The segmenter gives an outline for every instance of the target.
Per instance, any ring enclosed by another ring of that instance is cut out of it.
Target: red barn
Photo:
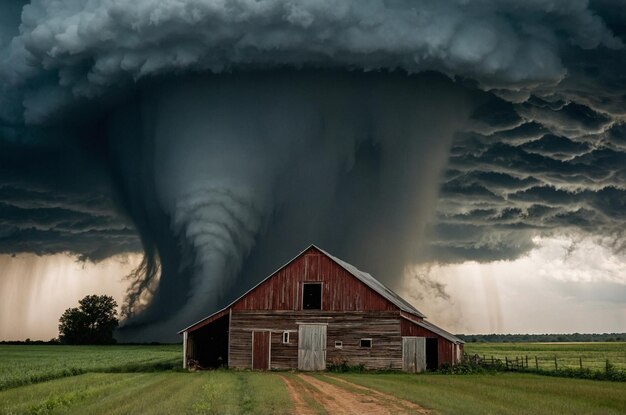
[[[184,367],[192,359],[203,367],[225,366],[230,368],[324,370],[329,363],[361,364],[367,369],[393,369],[414,372],[437,368],[446,363],[453,364],[459,362],[463,352],[463,341],[425,320],[425,316],[403,299],[370,275],[312,245],[225,308],[182,330],[183,337]]]

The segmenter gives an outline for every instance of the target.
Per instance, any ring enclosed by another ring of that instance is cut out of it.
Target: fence
[[[548,356],[526,355],[504,356],[504,358],[484,355],[470,355],[466,353],[463,358],[467,361],[486,367],[500,370],[515,371],[523,371],[550,372],[567,371],[569,372],[577,370],[581,372],[603,372],[607,375],[617,372],[626,375],[626,358],[613,360],[607,359],[589,359],[582,356],[574,357],[571,356],[558,358],[558,355]]]

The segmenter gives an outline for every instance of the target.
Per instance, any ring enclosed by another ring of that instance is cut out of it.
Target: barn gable
[[[401,310],[422,318],[427,318],[423,314],[397,294],[368,273],[361,271],[354,266],[316,247],[319,251],[323,253],[371,288],[385,298],[395,305]]]
[[[223,309],[193,324],[179,332],[193,331],[206,325],[223,315],[230,309],[237,310],[299,310],[302,299],[302,283],[322,282],[322,299],[324,311],[344,311],[373,310],[386,311],[399,310],[410,314],[419,321],[426,317],[419,311],[368,273],[359,270],[352,265],[335,257],[313,244]]]

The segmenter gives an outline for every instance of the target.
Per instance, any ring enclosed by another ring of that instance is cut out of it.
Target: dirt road
[[[334,414],[353,414],[357,415],[374,414],[429,414],[429,411],[411,402],[368,388],[347,381],[331,375],[314,376],[304,374],[282,375],[295,407],[295,415],[306,415],[323,413]]]

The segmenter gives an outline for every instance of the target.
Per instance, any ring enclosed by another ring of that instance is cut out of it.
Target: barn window
[[[282,343],[286,344],[289,343],[289,332],[285,331],[283,333],[282,339]]]
[[[364,338],[360,340],[360,347],[365,348],[371,348],[372,346],[372,339],[370,338]]]
[[[335,348],[342,349],[342,341],[335,341]]]
[[[303,283],[303,300],[302,309],[309,310],[321,310],[322,300],[322,283]]]

